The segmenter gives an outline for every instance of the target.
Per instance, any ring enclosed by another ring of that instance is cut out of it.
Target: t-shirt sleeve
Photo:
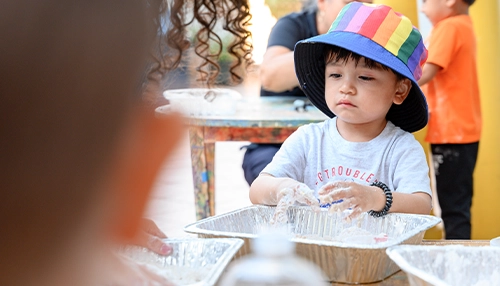
[[[277,21],[274,27],[273,27],[269,36],[268,43],[267,47],[276,46],[282,46],[287,48],[293,52],[295,45],[298,41],[303,39],[303,35],[302,37],[300,31],[302,31],[302,27],[298,21],[297,18],[293,18],[289,16],[284,16]]]
[[[449,65],[453,59],[452,57],[456,54],[454,50],[457,46],[455,42],[459,40],[460,36],[459,32],[456,26],[448,22],[437,24],[431,32],[428,42],[428,57],[427,62],[432,63],[446,69]]]
[[[300,127],[285,140],[281,147],[275,155],[270,163],[265,167],[261,173],[269,174],[275,177],[283,178],[284,177],[291,178],[301,182],[304,182],[304,172],[306,161],[306,155],[305,151],[307,147],[305,126]]]
[[[396,165],[395,176],[393,181],[396,192],[408,193],[423,192],[432,195],[430,188],[429,170],[425,153],[421,145],[415,140],[413,136],[409,134],[398,144],[400,145],[397,156],[398,160]]]

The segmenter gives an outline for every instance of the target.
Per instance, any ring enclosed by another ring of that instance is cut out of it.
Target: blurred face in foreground
[[[0,48],[1,105],[0,137],[7,140],[0,140],[0,193],[0,213],[3,218],[0,223],[0,285],[104,285],[96,281],[106,274],[105,268],[110,244],[125,243],[134,236],[157,171],[177,140],[182,125],[175,116],[159,119],[154,119],[154,113],[141,105],[140,84],[151,42],[146,36],[152,27],[147,24],[145,1],[126,0],[92,1],[80,5],[79,1],[67,0],[20,0],[16,1],[3,1],[0,11],[0,37],[8,43]]]

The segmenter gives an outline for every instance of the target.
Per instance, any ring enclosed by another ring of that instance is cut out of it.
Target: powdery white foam
[[[202,281],[207,278],[210,274],[212,270],[212,265],[207,265],[203,267],[195,268],[190,268],[192,267],[173,265],[163,267],[165,268],[160,268],[150,264],[145,264],[150,271],[167,278],[168,280],[176,285],[188,285],[197,283]]]
[[[355,226],[353,226],[342,230],[338,235],[331,237],[315,235],[310,235],[304,234],[296,235],[297,238],[316,240],[332,241],[337,242],[352,244],[374,244],[384,242],[390,238],[385,233],[373,234],[368,231]]]

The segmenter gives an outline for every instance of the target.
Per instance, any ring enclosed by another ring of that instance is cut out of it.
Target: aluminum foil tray
[[[291,240],[296,241],[296,252],[300,255],[320,266],[330,281],[348,283],[367,283],[381,281],[399,270],[398,266],[384,253],[388,247],[403,244],[420,244],[426,230],[438,224],[442,219],[433,216],[402,214],[390,214],[381,218],[376,218],[363,214],[357,219],[350,221],[343,219],[342,214],[330,214],[326,211],[315,213],[308,207],[301,207],[297,206],[287,210],[288,222],[286,228]],[[270,224],[274,213],[275,207],[255,205],[224,214],[210,217],[188,225],[183,229],[187,232],[196,234],[200,237],[211,238],[231,237],[244,239],[245,243],[236,255],[236,258],[250,253],[250,245],[249,240],[256,237],[260,230],[270,227],[282,227]],[[374,234],[385,233],[389,238],[384,242],[367,244],[356,240],[343,242],[332,240],[345,230],[354,227],[362,229]]]
[[[145,248],[136,246],[127,246],[120,249],[120,253],[127,256],[139,263],[143,263],[153,267],[161,275],[165,275],[170,281],[176,285],[208,286],[215,285],[223,271],[243,244],[243,240],[235,238],[203,239],[198,238],[192,238],[188,239],[165,239],[164,241],[174,248],[172,254],[168,256],[159,255]]]
[[[488,246],[467,246],[459,245],[437,246],[419,246],[401,245],[388,248],[387,253],[392,260],[407,274],[411,286],[423,286],[427,285],[444,286],[464,285],[475,286],[483,286],[500,285],[500,248]]]

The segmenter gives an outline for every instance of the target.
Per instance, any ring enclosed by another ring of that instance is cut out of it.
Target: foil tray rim
[[[235,255],[244,244],[244,240],[240,238],[194,238],[187,237],[185,238],[168,238],[160,239],[164,242],[168,244],[196,243],[200,242],[207,243],[220,243],[227,244],[228,247],[218,259],[214,265],[213,269],[205,278],[198,282],[190,284],[186,284],[186,286],[211,286],[215,285],[228,265]],[[137,248],[143,249],[148,252],[152,252],[148,249],[144,247],[138,246],[134,246]]]
[[[434,286],[450,286],[450,285],[434,275],[418,268],[407,260],[402,254],[404,252],[433,251],[433,252],[437,251],[444,252],[457,250],[476,251],[488,251],[497,252],[500,256],[500,248],[496,249],[494,247],[486,245],[482,246],[453,245],[452,245],[398,245],[387,248],[386,253],[390,259],[396,263],[405,273]]]
[[[406,240],[411,238],[423,231],[427,230],[438,224],[443,220],[438,217],[430,215],[411,214],[399,213],[391,213],[387,216],[410,216],[423,218],[427,220],[424,224],[420,225],[419,228],[408,231],[405,235],[396,240],[374,244],[359,244],[355,245],[347,243],[334,241],[330,241],[318,239],[307,239],[290,237],[290,240],[298,243],[325,246],[332,246],[340,248],[361,248],[377,250],[384,250],[392,246],[398,245]],[[209,230],[197,227],[201,224],[220,219],[222,217],[246,211],[252,209],[271,209],[275,208],[274,206],[260,205],[252,205],[218,215],[209,217],[184,226],[184,231],[188,233],[194,234],[213,235],[229,237],[252,239],[257,237],[257,234],[252,234],[239,232],[219,231]],[[293,206],[296,208],[309,208],[306,206]]]

